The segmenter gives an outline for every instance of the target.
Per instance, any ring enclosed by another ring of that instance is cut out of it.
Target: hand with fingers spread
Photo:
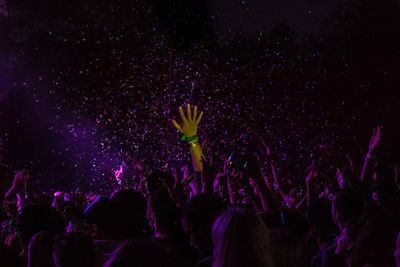
[[[26,169],[21,171],[17,171],[14,178],[12,186],[13,187],[18,190],[19,189],[25,185],[25,178],[27,175]]]
[[[122,178],[124,173],[123,170],[123,166],[121,165],[119,170],[116,170],[114,173],[115,178],[118,184],[120,185],[122,182]]]
[[[200,113],[198,117],[197,116],[197,106],[194,107],[193,116],[192,115],[191,108],[190,104],[187,104],[187,116],[185,116],[184,112],[182,107],[179,107],[179,111],[182,121],[182,125],[180,125],[174,120],[172,120],[172,121],[174,125],[181,133],[185,135],[186,138],[190,137],[195,136],[197,135],[197,131],[198,125],[202,118],[203,114],[203,112]]]
[[[196,172],[200,172],[202,169],[202,165],[201,161],[202,155],[202,149],[198,141],[197,133],[198,125],[203,115],[202,111],[197,117],[197,106],[194,107],[193,116],[190,104],[187,104],[187,115],[185,116],[183,109],[179,106],[179,111],[182,121],[182,125],[178,124],[174,119],[172,121],[174,125],[183,135],[182,140],[187,142],[189,144],[193,162],[193,166]]]
[[[11,187],[6,193],[4,196],[4,200],[5,204],[9,201],[10,201],[18,195],[17,192],[25,186],[25,180],[27,175],[27,171],[25,170],[21,170],[23,171],[17,171],[15,174],[15,176]]]

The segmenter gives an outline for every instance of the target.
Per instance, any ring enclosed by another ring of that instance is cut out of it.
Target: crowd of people
[[[115,171],[115,189],[110,196],[75,191],[71,192],[58,191],[50,196],[38,190],[28,170],[16,171],[12,185],[4,196],[0,217],[1,225],[0,266],[59,267],[171,266],[222,267],[332,267],[400,266],[400,223],[398,166],[392,162],[380,151],[379,144],[382,137],[382,126],[374,129],[363,164],[358,164],[350,155],[328,145],[318,146],[314,160],[307,169],[304,181],[306,192],[302,193],[296,184],[288,184],[276,168],[276,157],[272,154],[267,142],[260,140],[260,151],[248,151],[245,155],[225,157],[214,155],[206,142],[200,143],[197,132],[203,113],[187,104],[186,115],[182,107],[178,110],[183,123],[172,120],[173,125],[183,134],[182,140],[189,148],[193,163],[193,171],[186,167],[173,169],[169,172],[143,169],[139,161],[132,161],[140,175],[134,178],[125,176],[123,167]],[[138,183],[126,183],[130,179],[135,179]]]

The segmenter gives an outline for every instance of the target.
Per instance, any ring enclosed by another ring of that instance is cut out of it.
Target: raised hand
[[[116,170],[114,173],[115,178],[118,184],[121,184],[121,181],[124,173],[123,170],[123,166],[121,165],[119,170]]]
[[[171,120],[176,128],[183,134],[187,137],[191,137],[197,135],[197,131],[198,125],[202,119],[203,113],[202,111],[197,117],[197,106],[194,107],[193,116],[192,115],[191,108],[190,104],[187,104],[187,116],[185,116],[184,112],[182,108],[183,107],[179,107],[179,111],[182,121],[182,125],[178,124],[175,120]]]
[[[6,193],[4,196],[4,198],[5,202],[6,202],[13,199],[14,197],[18,197],[18,191],[25,186],[25,181],[26,177],[28,174],[26,170],[21,170],[23,171],[17,171],[15,174],[13,182],[11,187]]]
[[[369,152],[369,154],[373,152],[379,142],[381,138],[381,134],[382,126],[377,126],[377,127],[373,129],[373,131],[372,136],[370,140],[368,154]]]
[[[200,172],[202,170],[202,166],[201,159],[203,155],[202,149],[198,141],[197,133],[198,125],[203,115],[202,111],[198,117],[197,114],[197,106],[195,106],[193,112],[193,117],[192,114],[190,104],[187,104],[187,117],[184,113],[182,107],[179,107],[179,111],[182,121],[182,125],[178,124],[174,119],[172,121],[174,125],[183,135],[182,140],[187,142],[189,144],[193,163],[193,167],[196,172]]]
[[[23,171],[17,171],[14,178],[13,182],[12,187],[17,190],[25,185],[25,178],[27,175],[27,171],[25,170],[21,170]]]
[[[314,178],[317,176],[317,171],[313,165],[311,165],[306,169],[307,175],[305,179],[306,183],[308,183]]]

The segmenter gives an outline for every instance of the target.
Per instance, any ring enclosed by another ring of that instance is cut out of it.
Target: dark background
[[[388,152],[393,160],[399,160],[398,124],[400,96],[399,79],[400,15],[399,0],[299,1],[186,1],[182,0],[126,1],[38,1],[16,0],[7,2],[8,16],[1,19],[2,29],[7,29],[0,42],[7,47],[8,85],[2,87],[1,117],[2,121],[3,161],[13,169],[30,168],[42,190],[83,188],[98,191],[109,190],[113,171],[122,163],[126,166],[127,178],[135,176],[130,161],[132,157],[142,162],[145,167],[152,169],[190,164],[190,155],[170,121],[178,118],[178,106],[186,103],[197,104],[205,113],[199,131],[200,140],[208,139],[213,154],[238,155],[244,150],[262,151],[258,136],[265,138],[280,159],[278,166],[282,176],[301,185],[305,168],[311,161],[318,144],[331,144],[361,160],[366,152],[373,126],[383,125],[382,151]]]

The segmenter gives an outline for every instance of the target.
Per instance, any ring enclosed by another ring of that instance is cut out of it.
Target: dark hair
[[[94,266],[94,262],[95,254],[94,244],[91,238],[87,235],[83,233],[79,232],[70,232],[72,233],[67,233],[57,238],[53,246],[53,258],[57,266],[64,267],[89,267]]]
[[[180,231],[177,227],[180,220],[180,216],[179,211],[175,203],[171,198],[168,192],[164,187],[160,187],[151,195],[150,200],[150,206],[153,213],[156,219],[157,225],[159,231],[164,232],[176,233]]]
[[[189,225],[196,229],[200,224],[205,223],[209,224],[211,227],[217,217],[223,212],[226,207],[226,205],[222,198],[218,196],[201,193],[196,195],[189,200],[186,204],[183,213],[183,217]]]
[[[87,223],[91,224],[96,225],[98,230],[102,235],[106,235],[108,237],[114,237],[117,230],[116,210],[116,206],[114,202],[107,198],[101,197],[97,197],[86,209],[84,213],[84,217]]]
[[[290,232],[286,230],[282,229],[272,229],[270,232],[271,248],[271,252],[272,256],[275,266],[284,267],[298,267],[307,266],[308,262],[307,255],[304,243],[297,236]]]
[[[281,212],[281,218],[283,226],[284,229],[290,232],[300,238],[305,238],[305,237],[309,232],[310,227],[308,222],[304,215],[295,210],[286,210]]]
[[[325,198],[318,198],[312,202],[310,204],[307,208],[306,213],[309,222],[313,227],[321,241],[328,242],[332,240],[338,229],[334,222],[332,218],[331,211],[331,202],[328,198],[324,197]]]
[[[266,211],[264,211],[257,214],[262,218],[262,219],[264,223],[267,227],[268,229],[277,228],[282,228],[283,226],[283,224],[280,215],[272,212]]]
[[[65,229],[64,228],[65,224],[62,218],[56,211],[49,207],[44,205],[34,203],[36,204],[28,204],[22,208],[19,214],[18,214],[16,222],[17,230],[21,233],[22,241],[25,246],[28,245],[32,236],[41,231],[46,230],[51,234],[61,232]]]
[[[351,266],[361,266],[364,264],[382,264],[382,266],[395,266],[395,261],[393,254],[396,248],[396,236],[399,230],[399,222],[397,218],[381,214],[372,216],[368,216],[368,218],[358,225],[356,229],[352,229],[350,233],[353,237],[354,243],[349,260]]]
[[[189,200],[185,206],[183,214],[183,221],[186,234],[190,237],[190,241],[193,247],[204,257],[213,256],[212,228],[213,224],[217,217],[222,213],[226,206],[222,198],[218,196],[200,193],[202,194],[196,195]]]
[[[352,191],[338,191],[333,199],[333,203],[335,210],[339,215],[338,219],[343,222],[351,221],[357,219],[361,217],[364,211],[364,202],[362,197],[358,194]]]
[[[147,223],[146,214],[147,209],[146,200],[142,194],[131,189],[122,189],[115,192],[112,196],[112,200],[114,201],[116,208],[116,221],[118,224],[118,233],[126,238],[132,238],[143,237],[145,233],[149,233],[148,221]]]

